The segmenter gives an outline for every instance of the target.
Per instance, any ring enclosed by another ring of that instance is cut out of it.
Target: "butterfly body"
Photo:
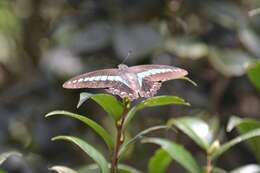
[[[118,69],[109,69],[99,70],[83,74],[75,77],[69,80],[63,84],[64,89],[65,88],[75,89],[80,88],[102,88],[106,89],[106,91],[115,95],[119,95],[121,98],[128,97],[132,100],[136,99],[140,97],[150,97],[156,94],[157,90],[161,87],[161,83],[165,81],[180,78],[188,74],[186,70],[176,67],[169,66],[165,65],[145,65],[135,66],[129,67],[123,64],[119,64]]]

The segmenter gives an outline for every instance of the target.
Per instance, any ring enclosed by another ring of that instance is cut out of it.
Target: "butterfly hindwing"
[[[161,86],[161,83],[160,82],[156,82],[144,79],[143,81],[142,79],[142,87],[140,91],[140,93],[139,91],[141,97],[146,97],[146,98],[154,96],[157,92],[157,90],[159,90]]]
[[[139,97],[138,93],[131,88],[126,85],[127,84],[121,83],[117,83],[116,85],[105,90],[108,92],[114,95],[117,95],[121,97],[122,98],[127,97],[131,99],[132,100],[137,99]]]

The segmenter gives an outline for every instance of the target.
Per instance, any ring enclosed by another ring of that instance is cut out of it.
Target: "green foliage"
[[[113,141],[112,136],[101,126],[94,121],[88,118],[81,115],[65,111],[53,111],[44,116],[47,117],[48,117],[56,115],[63,115],[71,117],[78,120],[82,122],[93,129],[104,141],[107,145],[109,149],[112,149],[114,144]]]
[[[200,118],[184,116],[186,117],[174,118],[170,119],[166,125],[153,126],[140,132],[132,138],[127,141],[120,138],[118,150],[114,150],[113,152],[117,151],[117,159],[120,160],[129,147],[139,139],[143,139],[142,143],[153,143],[161,146],[149,160],[148,169],[148,173],[164,173],[173,160],[178,163],[191,173],[201,173],[202,168],[197,163],[195,159],[190,152],[185,149],[181,144],[166,139],[156,138],[144,138],[148,134],[161,129],[168,129],[172,126],[177,128],[189,137],[199,146],[205,151],[206,157],[210,162],[214,161],[235,145],[243,141],[247,140],[254,152],[259,152],[259,138],[254,138],[260,135],[260,122],[250,119],[241,119],[233,116],[228,123],[227,131],[230,131],[236,127],[241,135],[221,145],[220,145],[219,140],[214,138],[214,132],[210,124]],[[79,102],[78,106],[90,98],[99,104],[115,121],[115,125],[118,131],[117,132],[123,134],[130,122],[138,111],[144,108],[176,104],[188,106],[190,104],[181,98],[174,96],[158,96],[149,98],[134,106],[130,109],[128,102],[123,101],[123,103],[119,102],[114,96],[106,94],[96,94],[82,93]],[[81,139],[71,136],[59,136],[52,139],[57,141],[57,139],[70,141],[78,146],[97,163],[87,166],[86,166],[79,170],[80,173],[97,172],[108,173],[110,167],[113,167],[113,161],[110,165],[102,154],[89,144]],[[94,121],[81,115],[65,111],[54,111],[47,114],[46,117],[57,115],[64,115],[78,120],[90,127],[105,141],[109,149],[115,149],[118,144],[118,139],[116,144],[112,137],[104,128]],[[120,173],[138,173],[141,172],[127,165],[118,164],[118,169]],[[61,173],[75,173],[70,168],[57,166],[50,169]],[[214,167],[213,172],[225,172],[225,170],[221,170],[220,168]],[[246,167],[240,169],[242,170],[246,169]]]
[[[207,151],[212,141],[213,135],[207,123],[201,119],[192,117],[180,117],[182,118],[178,118],[170,119],[168,122],[169,125],[173,125],[175,126],[180,130],[187,135],[196,143],[202,148]]]
[[[80,97],[77,108],[78,107],[80,107],[84,102],[90,98],[100,105],[113,119],[118,120],[122,114],[123,112],[123,107],[122,103],[117,100],[116,97],[113,96],[108,94],[93,94],[84,92],[80,94]]]
[[[119,173],[141,173],[140,171],[128,165],[123,164],[119,164],[118,167],[118,169]],[[85,166],[79,169],[78,172],[81,173],[99,173],[98,170],[98,166],[95,164],[90,164],[92,165]],[[110,168],[110,165],[109,166]]]
[[[186,102],[185,101],[185,100],[179,97],[175,96],[154,96],[156,97],[152,97],[145,100],[140,103],[132,108],[127,115],[126,118],[124,126],[126,128],[135,115],[137,111],[138,111],[145,108],[149,107],[164,106],[174,104],[181,105],[185,105],[189,106],[190,104]]]
[[[252,119],[246,118],[242,119],[238,117],[231,117],[228,124],[227,129],[227,131],[231,131],[233,128],[237,127],[238,130],[240,134],[244,134],[252,130],[259,129],[260,129],[260,121],[259,121]],[[253,138],[248,140],[247,141],[248,145],[249,143],[250,148],[258,159],[260,162],[260,155],[257,153],[260,153],[260,138]]]
[[[96,162],[100,169],[101,173],[109,173],[108,163],[102,154],[92,146],[86,142],[78,138],[70,136],[59,136],[55,137],[51,140],[65,140],[71,142],[75,144],[79,147],[87,154]]]
[[[157,149],[159,150],[156,150],[155,154],[150,158],[148,166],[148,172],[151,173],[165,173],[172,160],[173,160],[171,156],[166,151],[162,149]]]
[[[259,78],[260,74],[260,61],[258,60],[259,61],[252,62],[248,69],[247,73],[250,80],[259,91],[260,91],[260,76]]]
[[[254,137],[259,137],[260,135],[260,129],[254,129],[256,130],[252,130],[237,137],[226,143],[221,146],[210,156],[212,160],[214,160],[218,158],[220,156],[225,152],[229,150],[230,148],[239,143]]]
[[[201,173],[201,171],[195,160],[189,151],[188,151],[181,145],[171,141],[165,139],[155,138],[147,138],[141,141],[144,143],[153,143],[161,146],[163,150],[165,150],[172,158],[174,160],[184,167],[187,170],[192,173]]]
[[[21,153],[12,151],[8,152],[7,152],[0,154],[0,165],[5,161],[7,161],[5,160],[9,158],[9,157],[14,155],[17,156],[21,157],[22,156]]]
[[[146,129],[140,132],[134,137],[129,140],[129,141],[124,143],[121,147],[119,151],[119,158],[121,157],[128,148],[130,145],[131,144],[135,143],[137,140],[142,138],[147,134],[157,130],[163,129],[167,129],[170,127],[168,126],[164,126],[160,125],[162,126],[154,126]]]

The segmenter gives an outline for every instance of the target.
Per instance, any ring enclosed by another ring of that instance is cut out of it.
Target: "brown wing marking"
[[[105,90],[108,92],[114,95],[117,95],[121,97],[122,98],[127,97],[131,99],[129,100],[133,100],[138,98],[139,97],[138,92],[137,92],[130,88],[126,85],[123,83],[119,83],[114,86],[107,89]]]
[[[142,82],[142,87],[140,92],[139,93],[141,97],[146,97],[146,98],[154,96],[160,88],[161,87],[161,83],[159,82],[150,81],[145,79]]]

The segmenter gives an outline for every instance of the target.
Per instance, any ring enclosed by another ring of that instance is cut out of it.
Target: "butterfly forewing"
[[[107,88],[112,87],[119,83],[123,80],[122,79],[119,74],[118,69],[105,69],[103,70],[99,70],[83,74],[75,77],[69,80],[63,84],[63,87],[66,88],[74,89],[81,88]]]
[[[141,66],[136,66],[130,67],[130,70],[136,73],[140,84],[141,84],[142,80],[145,79],[152,81],[165,81],[179,78],[187,75],[189,73],[185,70],[177,67],[175,67],[164,65],[139,65]]]

